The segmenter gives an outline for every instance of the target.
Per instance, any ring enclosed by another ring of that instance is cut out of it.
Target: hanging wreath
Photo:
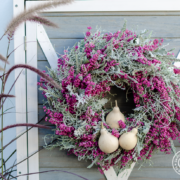
[[[180,129],[178,125],[180,121],[180,76],[179,78],[180,69],[174,67],[173,63],[178,60],[173,56],[172,50],[167,51],[163,45],[163,39],[159,40],[158,39],[150,40],[150,35],[147,35],[147,31],[143,31],[138,34],[132,31],[126,29],[126,23],[123,28],[115,33],[110,33],[102,34],[100,30],[93,34],[91,32],[91,27],[88,27],[84,40],[80,41],[69,50],[65,50],[63,55],[58,59],[58,66],[56,70],[49,69],[49,74],[55,81],[61,85],[61,90],[50,85],[43,79],[38,83],[43,93],[47,100],[44,110],[48,116],[45,120],[56,126],[55,135],[52,137],[57,139],[55,143],[45,146],[48,148],[59,147],[60,150],[65,149],[77,156],[79,160],[91,160],[92,163],[89,168],[94,164],[100,165],[100,171],[106,170],[112,166],[117,167],[121,171],[129,167],[134,161],[150,159],[153,153],[159,150],[168,154],[176,151],[172,141],[180,137]],[[132,90],[136,107],[133,111],[135,113],[123,115],[120,111],[117,104],[113,109],[106,109],[105,105],[109,100],[107,96],[113,86],[125,90],[130,89]]]

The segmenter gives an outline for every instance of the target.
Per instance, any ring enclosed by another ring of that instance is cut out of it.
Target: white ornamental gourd
[[[107,128],[104,128],[103,123],[102,121],[101,133],[98,143],[99,147],[101,150],[102,151],[105,153],[111,153],[117,150],[119,146],[118,138],[114,136],[105,129]]]
[[[117,100],[115,100],[115,103],[116,105],[111,112],[107,115],[106,119],[106,123],[113,129],[114,127],[114,129],[118,129],[119,127],[118,121],[123,120],[121,121],[125,122],[125,118],[123,114],[121,112],[118,106],[117,105]]]
[[[133,128],[130,132],[127,132],[121,135],[119,139],[119,143],[122,148],[126,150],[131,150],[136,146],[137,142],[137,136],[138,130],[137,128]]]

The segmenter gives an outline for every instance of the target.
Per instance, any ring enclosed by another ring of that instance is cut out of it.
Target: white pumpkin
[[[104,128],[103,123],[102,124],[101,133],[98,143],[99,147],[101,150],[102,151],[106,153],[111,153],[117,150],[119,146],[118,138],[114,136],[110,133]]]
[[[118,129],[119,127],[118,121],[123,120],[121,121],[125,122],[125,118],[123,114],[121,112],[118,106],[117,105],[117,99],[115,102],[116,105],[111,112],[107,115],[106,119],[106,123],[113,129],[114,127],[114,129]]]
[[[127,132],[121,135],[119,139],[119,143],[122,148],[126,150],[131,150],[136,146],[137,142],[137,136],[138,130],[137,128],[133,128],[130,132]]]

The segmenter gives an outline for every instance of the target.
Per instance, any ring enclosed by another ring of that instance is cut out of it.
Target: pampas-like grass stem
[[[54,23],[45,18],[37,16],[33,16],[29,18],[28,21],[36,22],[41,24],[44,25],[56,28],[58,28],[58,26]]]
[[[5,84],[11,72],[15,69],[20,68],[24,68],[32,71],[36,73],[46,80],[46,81],[56,88],[60,90],[62,89],[60,85],[59,86],[57,82],[56,82],[50,77],[38,69],[29,65],[25,64],[19,64],[12,66],[8,71],[5,77],[5,81],[4,82]]]
[[[21,127],[23,126],[30,127],[28,126],[33,127],[41,128],[48,129],[52,129],[50,127],[38,124],[26,123],[18,123],[20,124],[15,124],[7,126],[0,130],[0,134],[3,130],[4,131],[8,129],[16,127]]]
[[[54,1],[47,2],[36,6],[24,11],[17,16],[11,20],[11,21],[8,25],[6,29],[5,34],[9,34],[10,38],[12,35],[19,26],[22,23],[26,21],[34,16],[38,13],[42,12],[44,10],[51,8],[57,7],[59,5],[65,5],[73,2],[75,0],[52,0]]]
[[[16,97],[14,95],[2,94],[0,94],[0,100],[5,97],[7,98],[8,97]]]

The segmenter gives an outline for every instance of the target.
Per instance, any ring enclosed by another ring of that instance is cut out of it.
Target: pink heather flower
[[[89,26],[89,27],[86,28],[90,30],[93,28]]]
[[[126,124],[121,120],[119,121],[118,122],[120,128],[125,128],[126,126]]]
[[[87,131],[92,127],[90,125],[86,125],[86,131]]]
[[[93,48],[96,46],[92,43],[90,43],[90,47]]]
[[[91,33],[88,31],[87,33],[86,31],[86,36],[88,36],[89,37]]]
[[[119,132],[115,129],[112,130],[112,135],[118,138],[119,138],[120,135]]]
[[[159,43],[158,39],[154,39],[153,44],[156,45]]]
[[[98,167],[99,172],[102,174],[104,174],[104,173],[102,169]]]
[[[107,124],[103,123],[103,124],[106,128],[110,128]]]
[[[97,50],[97,54],[101,55],[99,54],[101,54],[101,50]]]
[[[180,74],[180,69],[174,69],[174,73],[176,74]]]

